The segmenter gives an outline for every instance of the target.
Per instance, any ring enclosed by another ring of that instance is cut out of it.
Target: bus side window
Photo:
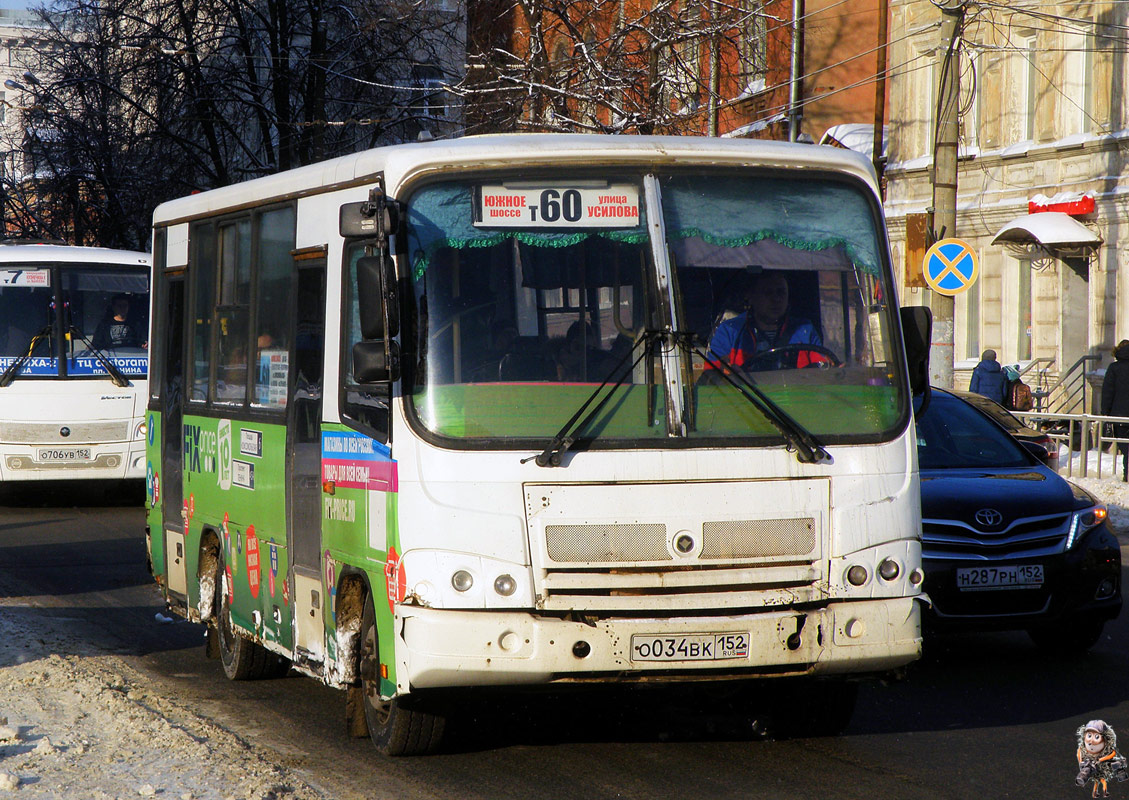
[[[346,251],[346,322],[342,325],[343,345],[343,386],[341,408],[343,416],[379,441],[387,443],[391,436],[390,404],[391,400],[391,384],[376,386],[361,386],[354,380],[351,354],[354,344],[362,340],[358,305],[356,264],[358,259],[365,255],[365,249],[362,243],[353,243]]]

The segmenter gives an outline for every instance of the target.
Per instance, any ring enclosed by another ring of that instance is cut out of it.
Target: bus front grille
[[[129,438],[131,421],[126,420],[112,421],[82,422],[75,423],[55,422],[0,422],[0,443],[11,444],[81,444],[125,441]],[[64,429],[68,430],[66,437],[60,432]]]
[[[540,588],[542,607],[547,610],[626,611],[634,610],[729,609],[818,600],[816,587],[820,577],[815,518],[707,521],[673,532],[663,523],[545,525],[544,532],[547,561]],[[690,547],[686,552],[679,551],[679,544]]]
[[[820,571],[814,563],[792,563],[727,567],[700,564],[692,567],[661,568],[550,570],[542,576],[539,608],[548,611],[679,613],[692,610],[731,611],[821,600],[825,594],[820,590]]]

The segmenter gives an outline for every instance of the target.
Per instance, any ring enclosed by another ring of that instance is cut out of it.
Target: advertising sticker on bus
[[[631,184],[578,185],[567,184],[552,185],[505,184],[480,186],[477,191],[474,225],[481,227],[559,228],[628,228],[638,226],[640,217],[638,188]]]

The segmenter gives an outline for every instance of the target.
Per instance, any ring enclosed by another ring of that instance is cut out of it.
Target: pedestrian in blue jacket
[[[987,397],[1000,404],[1005,405],[1008,383],[1003,370],[997,359],[996,352],[991,349],[985,349],[982,354],[981,360],[973,370],[969,390]]]

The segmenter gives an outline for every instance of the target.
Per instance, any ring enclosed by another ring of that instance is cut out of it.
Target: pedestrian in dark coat
[[[1115,361],[1107,368],[1102,387],[1101,412],[1103,416],[1129,417],[1129,340],[1121,340],[1114,349]],[[1123,481],[1129,481],[1129,443],[1118,443],[1117,450],[1123,460]],[[1116,438],[1129,438],[1129,423],[1114,423],[1113,434]]]
[[[1008,383],[1001,366],[997,360],[996,352],[990,348],[983,351],[981,360],[973,370],[970,383],[969,390],[982,395],[1002,405],[1006,405],[1006,399]]]

